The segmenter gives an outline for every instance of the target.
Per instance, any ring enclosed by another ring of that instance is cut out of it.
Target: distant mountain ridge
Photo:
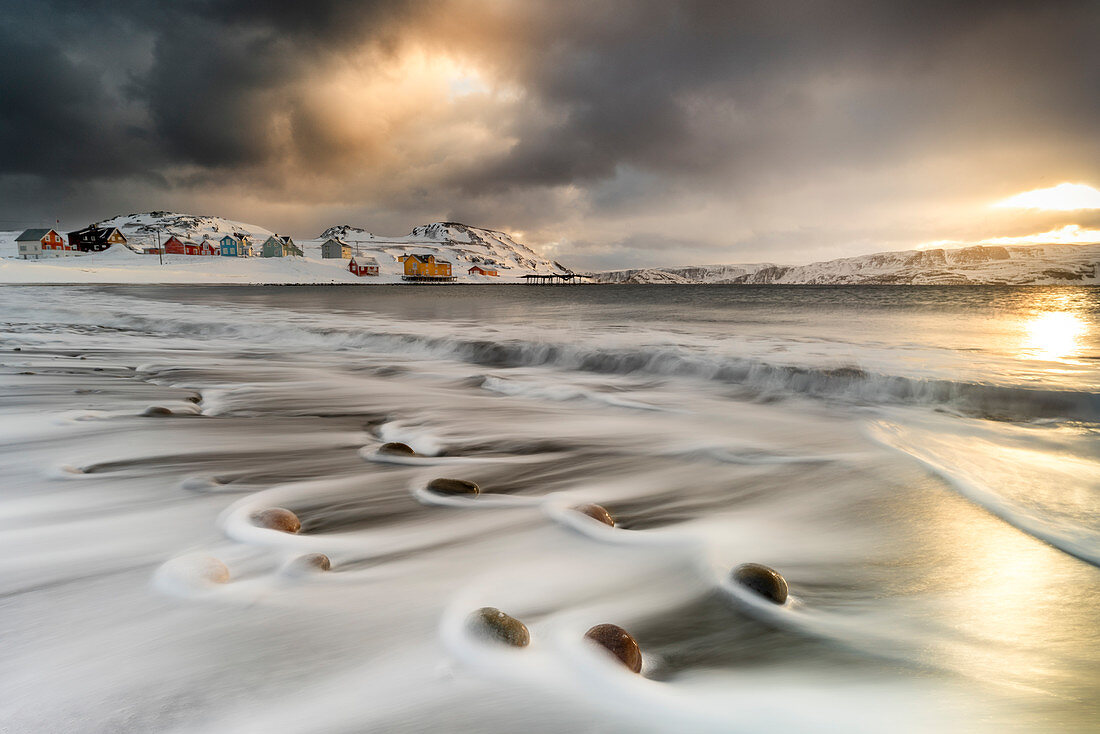
[[[615,270],[596,273],[593,281],[608,283],[719,284],[793,284],[816,285],[891,284],[931,285],[966,284],[1100,284],[1100,244],[1076,245],[1047,244],[1041,245],[987,246],[980,245],[955,249],[940,249],[893,251],[794,266],[767,264],[696,266]]]

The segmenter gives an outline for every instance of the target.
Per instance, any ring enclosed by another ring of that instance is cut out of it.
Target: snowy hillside
[[[318,247],[324,240],[334,237],[346,241],[362,254],[375,256],[382,263],[382,255],[391,256],[412,252],[431,253],[452,263],[455,274],[463,274],[474,264],[497,269],[502,276],[523,274],[531,272],[570,272],[566,267],[542,257],[526,246],[513,240],[507,233],[452,222],[439,222],[415,227],[409,235],[394,237],[375,235],[365,230],[347,225],[328,227],[315,241],[306,241],[305,245]]]
[[[204,216],[158,211],[153,212],[122,215],[98,222],[101,227],[119,227],[129,244],[142,248],[156,245],[158,229],[162,241],[173,235],[183,240],[201,241],[204,237],[217,240],[226,235],[241,231],[250,235],[257,246],[273,233],[269,230],[249,224],[212,216]]]
[[[402,282],[403,264],[398,258],[407,253],[433,254],[452,263],[452,271],[458,282],[479,283],[516,283],[527,273],[569,272],[565,267],[543,258],[505,233],[456,223],[437,223],[416,227],[408,236],[382,237],[348,225],[329,228],[316,240],[295,240],[306,256],[281,258],[245,258],[173,255],[158,256],[139,253],[156,245],[158,233],[162,243],[171,234],[186,240],[216,239],[233,232],[250,233],[256,248],[273,232],[255,225],[214,217],[165,212],[152,212],[119,216],[96,223],[121,229],[131,247],[114,247],[104,252],[31,261],[17,259],[14,240],[20,231],[0,231],[0,283],[207,283],[226,282],[259,284],[324,283],[384,284]],[[358,257],[374,257],[380,270],[377,276],[359,277],[348,272],[348,260],[321,258],[321,243],[334,235],[349,243]],[[470,275],[467,270],[475,264],[499,272],[497,276]]]
[[[596,274],[595,281],[613,283],[691,283],[764,284],[921,284],[1100,284],[1100,244],[1084,245],[975,246],[967,248],[896,251],[821,262],[800,266],[782,266],[770,264],[673,267],[610,271]]]

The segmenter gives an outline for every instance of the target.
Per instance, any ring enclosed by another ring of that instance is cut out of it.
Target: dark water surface
[[[111,731],[546,731],[1095,731],[1100,703],[1100,288],[988,287],[160,287],[0,289],[0,463],[0,615],[8,651],[0,660],[0,721],[12,732]],[[465,618],[482,605],[498,607],[528,624],[532,645],[522,650],[495,647],[467,633]],[[586,629],[604,621],[630,629],[644,651],[643,675],[634,675],[581,640]],[[743,561],[779,568],[791,586],[788,604],[772,606],[727,579]],[[287,507],[302,519],[297,536],[254,526],[251,515],[269,507]],[[477,499],[437,497],[423,489],[437,475],[470,479],[483,488]],[[316,551],[331,557],[332,572],[301,575],[284,568],[295,556]],[[385,441],[408,442],[422,457],[384,461],[374,452]],[[605,505],[618,527],[603,526],[570,509],[586,501]],[[203,580],[209,557],[226,564],[228,584]],[[152,405],[172,415],[142,415]]]

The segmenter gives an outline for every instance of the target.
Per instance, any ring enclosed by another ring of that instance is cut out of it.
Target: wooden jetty
[[[542,285],[556,285],[571,284],[574,282],[582,282],[584,278],[588,278],[592,276],[569,272],[571,273],[527,274],[521,276],[527,284]]]

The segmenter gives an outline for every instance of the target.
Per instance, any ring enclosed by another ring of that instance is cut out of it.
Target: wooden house
[[[496,269],[488,268],[484,268],[478,265],[475,265],[468,269],[468,274],[473,275],[499,277],[499,273]]]
[[[251,257],[254,255],[252,239],[251,235],[245,232],[233,232],[232,236],[237,239],[239,243],[238,248],[238,257]]]
[[[220,255],[220,244],[205,237],[198,245],[198,255],[205,256],[216,256]]]
[[[219,255],[226,257],[243,257],[243,245],[241,241],[232,235],[224,235],[219,242],[220,246]]]
[[[449,278],[452,274],[452,267],[450,261],[438,260],[433,254],[406,254],[398,258],[404,265],[404,276],[420,278]]]
[[[64,257],[74,255],[77,251],[55,229],[43,228],[41,229],[27,229],[16,238],[18,257],[25,259],[39,259],[53,257]]]
[[[185,255],[193,256],[197,256],[201,254],[201,244],[190,240],[186,240],[183,242]]]
[[[348,259],[352,257],[351,247],[347,242],[334,238],[328,238],[321,246],[322,259]]]
[[[303,252],[296,245],[289,236],[281,236],[276,234],[267,238],[262,245],[262,257],[268,258],[273,257],[302,256]]]
[[[358,276],[379,276],[379,268],[377,260],[373,257],[366,257],[359,256],[351,258],[348,267],[349,271]]]
[[[181,255],[188,254],[184,242],[175,236],[171,236],[166,240],[165,240],[162,246],[164,254],[174,254]]]
[[[83,252],[93,252],[106,250],[113,245],[125,245],[127,241],[125,237],[117,227],[100,227],[94,224],[86,228],[68,233],[68,242],[72,250]]]

